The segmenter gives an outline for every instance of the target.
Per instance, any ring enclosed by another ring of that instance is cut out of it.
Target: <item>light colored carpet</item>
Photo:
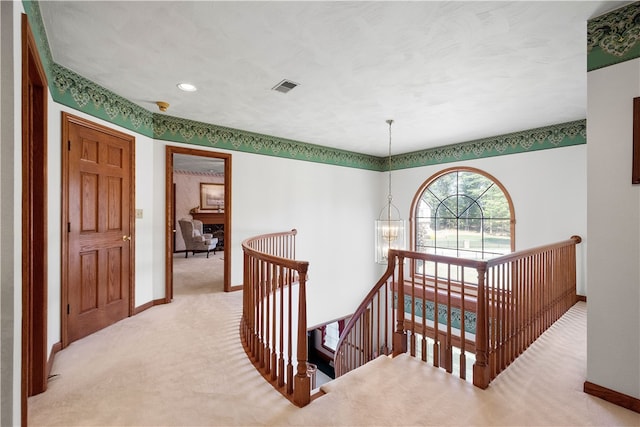
[[[48,391],[29,399],[29,425],[87,426],[92,425],[187,426],[256,425],[344,425],[615,425],[640,426],[640,415],[581,392],[586,370],[586,305],[580,302],[536,342],[485,391],[408,357],[390,359],[384,356],[361,368],[323,386],[326,393],[304,408],[298,409],[266,383],[246,357],[239,338],[242,293],[222,293],[221,272],[215,284],[210,280],[216,273],[176,277],[174,303],[152,308],[74,343],[56,355]],[[196,268],[191,256],[183,263],[176,258],[176,272]],[[223,263],[213,257],[206,262],[198,259],[201,269]]]

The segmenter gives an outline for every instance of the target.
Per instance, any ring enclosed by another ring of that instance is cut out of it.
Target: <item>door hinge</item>
[[[67,231],[70,232],[71,232],[71,226],[69,221],[68,224]]]
[[[71,305],[67,304],[67,315],[71,314],[70,313],[70,306]]]

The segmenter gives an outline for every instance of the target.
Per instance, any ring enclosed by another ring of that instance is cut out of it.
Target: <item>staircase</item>
[[[520,355],[546,330],[577,302],[576,287],[576,246],[582,240],[574,235],[568,240],[506,255],[486,261],[466,259],[398,250],[389,250],[388,268],[351,317],[340,338],[335,352],[334,365],[337,378],[370,363],[386,363],[390,356],[402,360],[409,357],[464,379],[470,378],[474,385],[483,389]],[[307,373],[306,276],[308,262],[295,260],[295,230],[288,232],[257,236],[244,242],[244,296],[241,335],[246,352],[256,367],[273,386],[298,406],[306,406],[311,400],[311,383]]]
[[[473,384],[483,389],[550,326],[577,302],[575,246],[582,240],[575,235],[569,240],[513,253],[486,261],[473,260],[390,249],[388,268],[381,278],[358,308],[345,328],[337,347],[334,361],[337,377],[357,368],[382,355],[408,354],[466,380],[471,365]]]

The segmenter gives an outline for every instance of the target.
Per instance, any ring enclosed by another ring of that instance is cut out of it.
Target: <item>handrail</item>
[[[581,242],[580,237],[574,236],[568,240],[508,254],[488,261],[465,259],[400,250],[390,250],[388,268],[357,309],[345,327],[336,347],[334,362],[336,378],[382,354],[397,356],[406,352],[450,373],[456,370],[461,378],[467,378],[467,359],[473,360],[473,384],[483,389],[545,330],[577,301],[575,245]],[[458,352],[459,357],[454,361],[453,353]]]
[[[269,382],[286,397],[299,407],[305,406],[310,402],[311,382],[307,374],[307,357],[306,282],[309,262],[295,260],[295,237],[298,232],[294,229],[288,232],[273,233],[249,238],[242,243],[244,256],[243,307],[240,332],[245,351],[256,367]],[[296,373],[294,377],[294,361],[296,365]],[[296,355],[295,362],[293,358],[294,348]],[[293,294],[297,289],[297,299]],[[297,305],[297,315],[293,314]]]
[[[575,246],[583,241],[580,236],[572,236],[570,239],[503,256],[487,261],[485,286],[478,289],[478,296],[485,299],[483,313],[478,312],[478,323],[483,324],[483,337],[477,337],[476,367],[474,365],[474,383],[483,389],[549,327],[577,302],[576,285],[576,259]]]

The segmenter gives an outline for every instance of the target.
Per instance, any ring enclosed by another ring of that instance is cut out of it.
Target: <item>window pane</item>
[[[437,216],[445,218],[451,218],[455,219],[457,217],[458,209],[458,200],[456,196],[452,196],[444,199],[438,207],[437,212]]]
[[[483,175],[468,171],[459,171],[458,189],[460,194],[464,194],[475,200],[487,191],[487,189],[493,186],[493,182]]]
[[[417,216],[416,221],[416,241],[417,251],[424,252],[419,248],[433,245],[433,232],[431,228],[432,218],[430,217],[422,218]]]
[[[507,200],[501,189],[497,186],[492,186],[480,199],[479,201],[483,209],[485,217],[492,218],[509,218],[510,216],[509,205]]]
[[[447,174],[440,177],[429,186],[429,190],[437,199],[442,200],[453,194],[456,194],[457,184],[457,175],[456,171],[451,173]]]
[[[415,250],[427,253],[476,259],[486,259],[510,252],[511,248],[511,214],[509,202],[501,187],[485,175],[467,170],[461,170],[448,173],[437,178],[428,185],[420,196],[415,214]]]
[[[332,322],[325,325],[324,335],[323,340],[323,344],[330,349],[334,351],[336,350],[336,346],[339,340],[339,329],[338,322]]]
[[[436,249],[435,253],[439,255],[453,256],[457,256],[457,249],[458,245],[457,234],[457,222],[456,220],[436,218],[436,225],[434,229],[435,236],[434,241],[434,245]]]
[[[481,219],[485,217],[482,209],[480,205],[474,201],[466,205],[464,210],[461,209],[459,216],[460,218],[471,219]],[[459,198],[466,201],[471,201],[471,199],[464,197]],[[478,227],[475,231],[481,231]]]
[[[510,224],[509,220],[498,219],[494,220],[489,220],[485,221],[485,235],[484,239],[485,243],[485,250],[499,254],[505,254],[511,252]]]

